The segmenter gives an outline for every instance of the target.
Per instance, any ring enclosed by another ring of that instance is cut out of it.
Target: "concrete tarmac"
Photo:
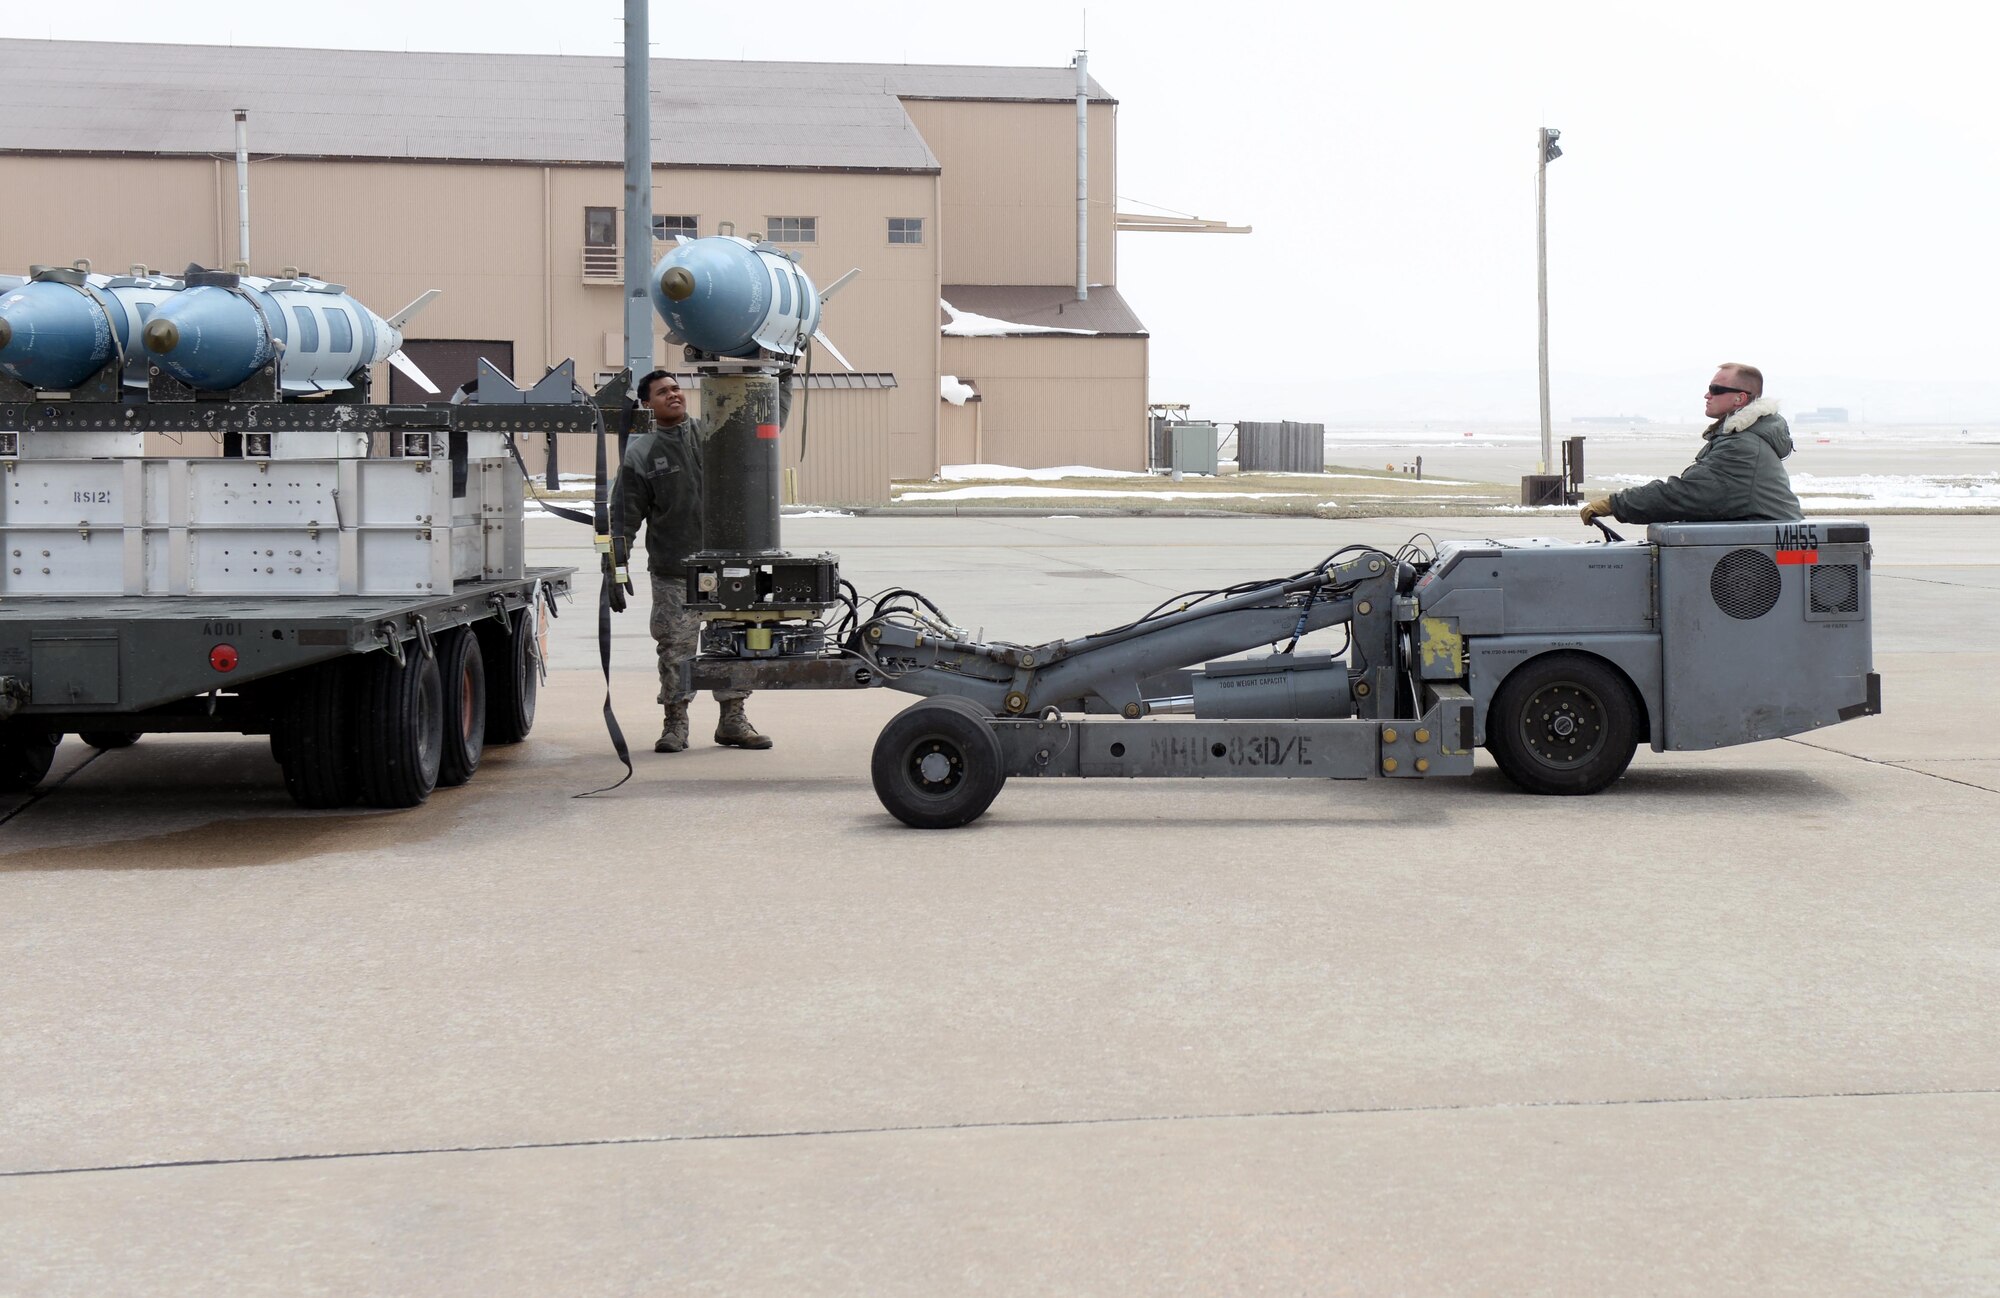
[[[2000,684],[2000,517],[1875,517],[1875,645],[1887,712],[1808,736],[1704,754],[1640,754],[1618,785],[1588,800],[1522,796],[1485,761],[1469,780],[1416,782],[1012,782],[979,823],[942,834],[906,830],[878,806],[867,778],[870,745],[905,697],[884,691],[758,695],[750,712],[779,746],[761,754],[709,746],[714,704],[696,703],[697,747],[661,757],[643,598],[616,622],[614,697],[639,773],[616,793],[576,798],[621,774],[602,731],[590,555],[567,523],[533,522],[534,562],[582,566],[529,742],[491,751],[475,781],[408,812],[300,812],[258,737],[159,737],[97,756],[66,740],[45,790],[0,804],[0,1294],[1989,1294],[2000,1291]],[[1301,569],[1352,540],[1396,546],[1417,526],[1392,520],[907,518],[789,519],[792,550],[833,549],[863,592],[908,584],[988,636],[1029,641],[1119,624],[1177,591]],[[1488,518],[1422,523],[1438,539],[1521,531]]]

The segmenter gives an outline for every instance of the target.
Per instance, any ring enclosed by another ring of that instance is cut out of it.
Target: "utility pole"
[[[238,236],[238,259],[247,273],[250,261],[249,163],[247,140],[247,110],[239,108],[234,110],[239,225]]]
[[[1537,263],[1538,300],[1538,362],[1541,451],[1537,474],[1548,475],[1553,457],[1550,398],[1548,325],[1548,289],[1546,223],[1546,173],[1548,163],[1561,156],[1561,150],[1556,142],[1560,136],[1560,130],[1544,127],[1538,129],[1538,157],[1536,177]]]
[[[625,196],[624,351],[636,396],[636,384],[653,366],[653,312],[648,287],[652,263],[652,232],[649,64],[650,55],[648,0],[625,0]]]

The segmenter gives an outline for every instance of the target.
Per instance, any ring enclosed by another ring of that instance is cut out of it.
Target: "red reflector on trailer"
[[[775,424],[759,424],[757,428],[757,437],[761,440],[772,440],[779,438],[779,426]]]
[[[211,667],[218,672],[227,672],[233,670],[238,664],[238,652],[233,646],[226,644],[218,644],[211,649],[209,660]]]
[[[1781,549],[1776,551],[1775,559],[1778,564],[1815,564],[1819,562],[1818,549],[1795,549],[1789,550]]]

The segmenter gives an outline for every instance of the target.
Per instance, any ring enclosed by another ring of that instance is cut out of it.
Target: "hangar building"
[[[0,39],[0,268],[90,260],[97,270],[233,263],[238,243],[233,110],[248,111],[252,270],[271,275],[288,266],[338,282],[385,315],[433,286],[444,295],[412,323],[410,353],[448,392],[484,355],[524,379],[567,357],[585,381],[622,365],[622,61],[604,57],[365,52]],[[1147,332],[1116,290],[1116,103],[1092,82],[1089,111],[1088,300],[1077,300],[1075,73],[1074,69],[656,60],[651,68],[655,249],[677,234],[754,233],[795,252],[820,285],[860,268],[829,309],[825,329],[857,373],[817,353],[805,411],[809,456],[799,458],[799,415],[785,432],[799,500],[830,503],[882,502],[893,478],[930,478],[940,465],[978,460],[1032,466],[1083,462],[1130,470],[1146,466]],[[377,399],[420,400],[424,394],[382,366],[374,379]],[[561,449],[564,469],[587,470],[591,449],[578,441]]]

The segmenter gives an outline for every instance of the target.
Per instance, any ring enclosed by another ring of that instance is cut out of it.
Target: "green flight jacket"
[[[612,502],[614,524],[629,554],[642,523],[646,531],[647,567],[652,574],[684,577],[686,559],[703,548],[703,484],[702,429],[698,416],[688,415],[679,424],[646,432],[630,440],[620,466]]]
[[[1620,521],[1633,523],[1786,520],[1802,518],[1802,511],[1781,461],[1794,450],[1786,421],[1772,409],[1741,429],[1729,429],[1729,420],[1719,421],[1704,432],[1704,443],[1693,464],[1679,475],[1615,493],[1609,498],[1613,515]]]

